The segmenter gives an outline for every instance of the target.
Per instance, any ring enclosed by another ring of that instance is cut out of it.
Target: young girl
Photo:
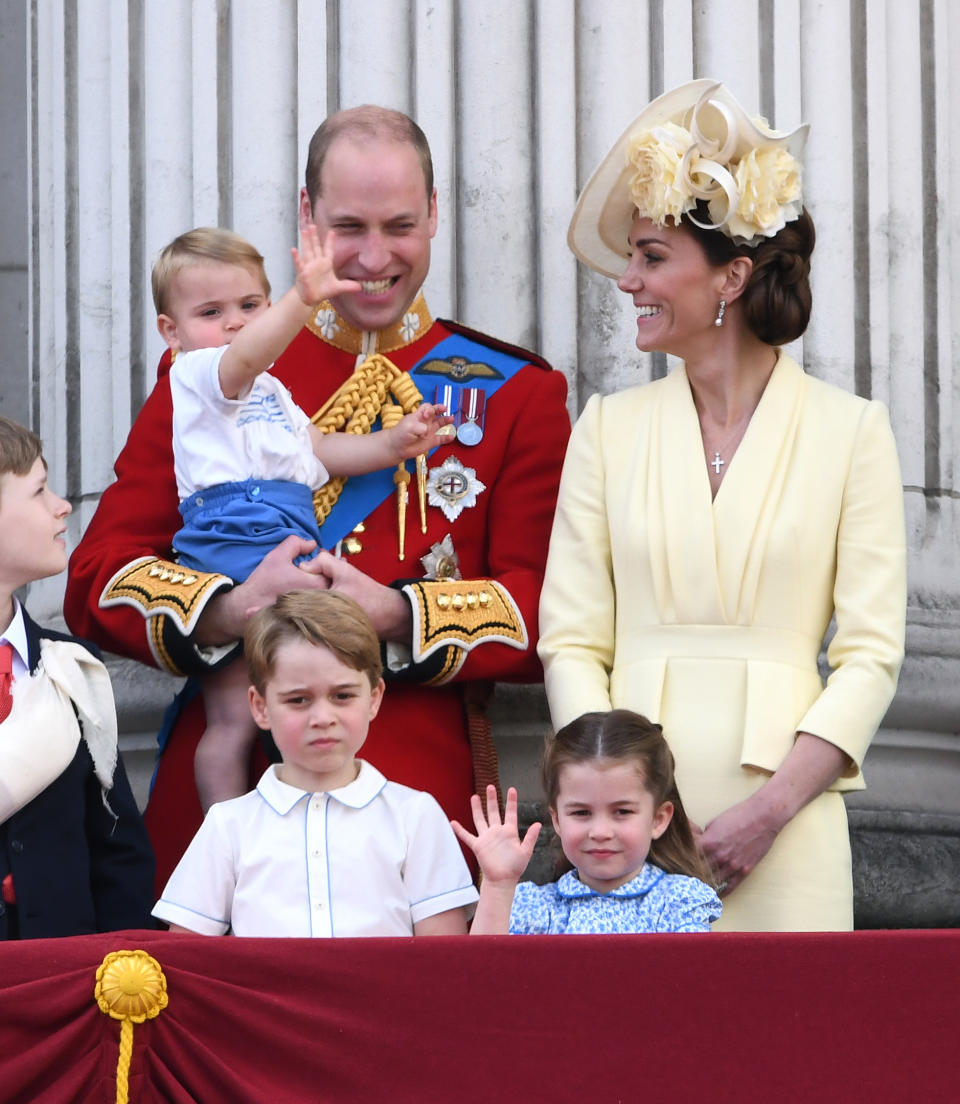
[[[471,934],[574,934],[708,931],[723,907],[709,883],[710,875],[696,845],[675,784],[673,758],[660,726],[627,709],[584,714],[548,740],[543,767],[543,782],[552,821],[565,857],[573,867],[557,881],[541,886],[529,881],[517,884],[531,856],[541,825],[531,825],[521,842],[517,827],[517,793],[509,789],[502,823],[493,786],[488,787],[485,816],[479,795],[472,798],[476,836],[452,821],[457,836],[475,854],[483,875],[479,901],[471,929]]]

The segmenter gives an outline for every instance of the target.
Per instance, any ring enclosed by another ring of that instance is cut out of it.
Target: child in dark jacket
[[[155,861],[118,752],[116,715],[109,675],[92,647],[76,638],[37,626],[17,600],[15,590],[31,582],[57,574],[66,567],[65,520],[72,507],[49,488],[40,438],[18,424],[0,416],[0,891],[0,939],[51,937],[155,926],[150,916]]]

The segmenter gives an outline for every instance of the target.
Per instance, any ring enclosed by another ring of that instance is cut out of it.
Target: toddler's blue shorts
[[[217,485],[196,492],[179,505],[183,526],[172,541],[178,563],[192,570],[220,573],[242,583],[258,565],[264,556],[291,534],[317,542],[317,549],[297,559],[297,563],[314,558],[321,546],[321,539],[313,505],[313,493],[307,485],[290,481],[249,479],[245,481]]]

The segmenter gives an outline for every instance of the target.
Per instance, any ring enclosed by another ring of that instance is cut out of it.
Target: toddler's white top
[[[219,362],[228,346],[179,353],[169,373],[173,408],[173,450],[178,492],[181,502],[200,489],[253,478],[287,480],[305,484],[315,491],[327,481],[328,473],[314,453],[308,429],[309,419],[280,381],[266,371],[257,376],[247,393],[236,399],[225,399],[219,381]]]

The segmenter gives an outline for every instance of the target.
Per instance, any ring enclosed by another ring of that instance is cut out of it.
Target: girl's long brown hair
[[[570,764],[597,762],[634,762],[646,789],[652,794],[656,808],[666,801],[673,803],[674,811],[670,823],[660,838],[652,841],[648,860],[666,872],[693,876],[713,885],[715,880],[705,859],[695,843],[691,827],[676,786],[674,758],[664,737],[662,727],[641,715],[625,709],[617,709],[606,712],[587,713],[568,724],[547,741],[542,770],[543,785],[550,810],[556,810],[561,767]]]

